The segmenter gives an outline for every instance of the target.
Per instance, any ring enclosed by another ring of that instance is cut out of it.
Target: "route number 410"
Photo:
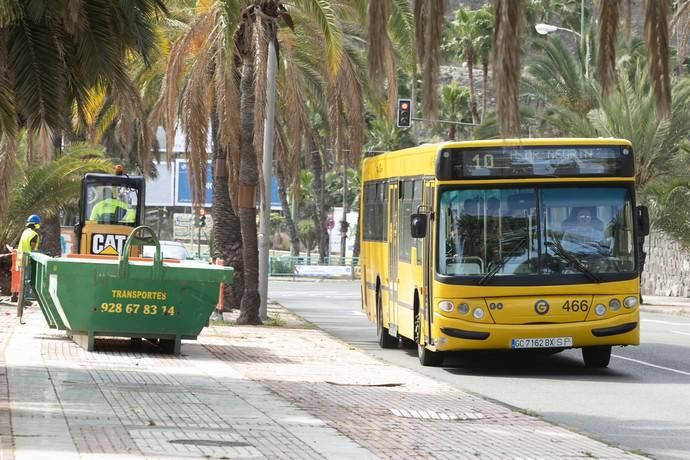
[[[568,300],[563,304],[562,309],[569,312],[577,312],[581,311],[584,312],[588,311],[589,307],[588,301],[585,299],[580,300],[574,299],[576,300]]]

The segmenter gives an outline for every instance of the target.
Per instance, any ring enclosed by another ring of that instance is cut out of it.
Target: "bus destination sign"
[[[453,180],[473,178],[485,178],[576,177],[612,176],[625,177],[632,177],[634,173],[634,164],[632,152],[628,145],[612,145],[610,146],[544,146],[484,148],[446,148],[440,151],[436,163],[436,175],[441,180]]]

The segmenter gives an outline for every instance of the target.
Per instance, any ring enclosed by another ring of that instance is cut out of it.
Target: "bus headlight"
[[[609,307],[612,311],[616,311],[621,308],[621,304],[619,300],[614,298],[609,301]]]
[[[458,313],[465,315],[466,314],[469,312],[469,305],[466,303],[460,303],[458,306]]]
[[[595,307],[594,311],[597,316],[601,316],[605,315],[606,311],[606,306],[603,304],[597,304]]]
[[[484,312],[482,308],[480,307],[475,307],[473,311],[473,317],[478,320],[479,320],[483,319],[484,315]]]
[[[632,308],[636,306],[638,301],[637,297],[635,296],[629,296],[624,299],[624,306],[627,308]]]
[[[439,309],[445,312],[449,313],[453,311],[454,307],[453,303],[449,301],[440,301],[438,305]]]

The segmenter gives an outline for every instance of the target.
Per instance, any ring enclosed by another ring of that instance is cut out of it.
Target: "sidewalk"
[[[685,316],[690,316],[690,298],[680,297],[672,297],[643,295],[644,304],[640,307],[642,312],[650,312],[671,314]]]
[[[18,326],[12,306],[0,305],[0,355],[5,378],[0,379],[0,454],[2,459],[121,459],[244,458],[326,459],[411,458],[552,459],[575,458],[625,459],[641,457],[467,393],[408,370],[383,363],[314,328],[274,305],[269,312],[282,327],[227,326],[217,323],[206,329],[198,341],[183,342],[181,357],[159,354],[154,346],[145,343],[139,351],[133,351],[125,340],[97,341],[97,352],[85,352],[59,331],[48,329],[38,307],[31,307],[25,315],[26,325]]]

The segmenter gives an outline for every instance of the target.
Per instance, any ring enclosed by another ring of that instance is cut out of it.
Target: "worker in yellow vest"
[[[111,190],[105,189],[106,197],[95,205],[92,209],[89,220],[95,221],[99,223],[110,224],[135,224],[136,209],[132,208],[127,202],[120,198],[115,198],[113,193],[109,193]]]
[[[27,260],[23,257],[30,252],[38,249],[40,241],[40,236],[37,231],[41,223],[41,219],[39,215],[34,214],[29,216],[27,220],[26,227],[21,236],[19,242],[17,249],[17,268],[24,267],[27,265]]]

